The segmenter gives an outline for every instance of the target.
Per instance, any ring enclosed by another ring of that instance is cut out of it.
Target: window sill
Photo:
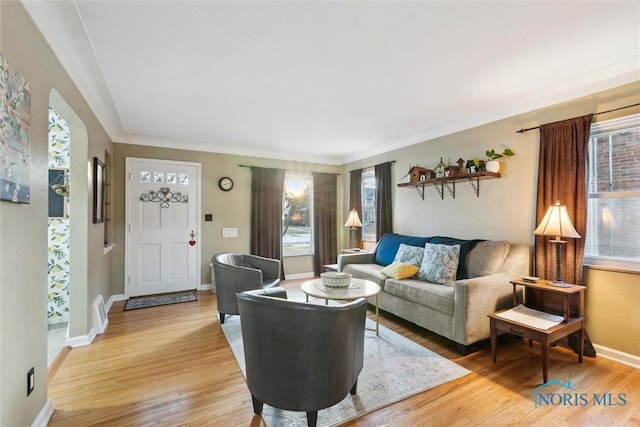
[[[293,254],[283,255],[283,258],[303,257],[313,256],[314,254],[311,252],[307,253],[299,253]]]
[[[602,258],[588,257],[585,256],[583,263],[585,267],[594,269],[618,272],[634,274],[640,274],[640,262],[636,262],[623,260]]]

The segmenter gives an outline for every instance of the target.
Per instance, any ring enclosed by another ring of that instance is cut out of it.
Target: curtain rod
[[[372,168],[378,165],[380,165],[386,163],[393,163],[397,162],[394,160],[390,160],[392,161],[384,162],[380,163],[376,165],[364,167],[357,169],[355,169],[351,171],[349,171],[349,173],[352,172],[356,170],[360,170]]]
[[[640,106],[640,103],[635,103],[637,104],[634,104],[609,110],[592,114],[595,116],[602,114],[604,114],[621,110],[633,107]],[[527,128],[518,130],[516,133],[523,133],[540,128],[540,126],[536,126],[536,127]]]
[[[253,166],[240,164],[237,166],[247,168],[254,168],[277,169],[281,169],[279,168],[275,168],[265,167]],[[283,169],[287,172],[300,173],[314,173],[314,171],[302,171]],[[339,176],[340,175],[339,173],[321,172],[319,173],[324,173],[331,174]]]

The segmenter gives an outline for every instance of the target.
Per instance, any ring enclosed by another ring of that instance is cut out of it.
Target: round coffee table
[[[380,286],[371,281],[362,279],[352,278],[349,286],[343,289],[327,288],[323,286],[321,279],[316,279],[304,282],[300,287],[306,296],[306,301],[309,302],[309,296],[324,299],[326,305],[329,300],[344,301],[351,301],[360,298],[366,298],[375,296],[376,328],[366,328],[375,331],[377,336],[379,335],[379,298]]]

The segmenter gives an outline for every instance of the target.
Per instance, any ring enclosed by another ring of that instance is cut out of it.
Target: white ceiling
[[[66,1],[22,1],[112,139],[118,142],[334,164],[342,164],[630,82],[640,80],[640,1],[425,1],[421,2],[237,1]]]

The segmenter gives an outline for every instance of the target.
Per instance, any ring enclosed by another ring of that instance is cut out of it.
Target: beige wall
[[[501,179],[481,181],[478,198],[468,184],[460,182],[456,185],[456,196],[453,200],[447,192],[442,201],[434,188],[426,188],[424,202],[412,188],[394,188],[393,199],[394,231],[401,234],[420,235],[444,235],[463,238],[503,239],[534,246],[535,202],[539,140],[538,130],[517,134],[517,130],[595,112],[599,112],[637,103],[640,96],[640,81],[627,85],[561,104],[495,122],[374,157],[344,165],[342,169],[345,176],[344,218],[348,210],[348,171],[395,159],[393,170],[395,180],[402,178],[413,164],[434,169],[442,156],[444,161],[453,163],[460,157],[467,159],[477,156],[483,157],[485,150],[511,148],[517,155],[501,160]],[[594,343],[640,357],[640,275],[589,269],[587,266],[583,284],[587,285],[587,331]],[[639,112],[640,108],[636,107],[595,117],[596,122]]]
[[[587,332],[594,343],[636,356],[640,356],[640,276],[636,274],[603,270],[592,268],[585,268],[583,284],[587,286],[586,298]]]
[[[124,190],[125,186],[125,158],[130,157],[200,162],[202,166],[202,189],[201,234],[201,279],[203,284],[207,284],[211,281],[209,264],[212,255],[222,252],[250,252],[250,207],[251,169],[239,165],[281,168],[292,171],[338,173],[338,167],[327,165],[277,160],[192,151],[123,144],[116,144],[113,158],[114,170],[114,188],[123,190],[114,192],[114,232],[115,243],[112,282],[112,293],[117,294],[124,293],[124,256],[125,236],[124,232],[125,204]],[[312,261],[310,257],[291,257],[284,260],[285,275],[309,273],[313,271]],[[219,190],[217,183],[222,176],[232,177],[234,184],[233,190],[226,192]],[[222,238],[222,227],[236,227],[238,231],[238,238]],[[204,216],[207,212],[213,214],[213,222],[204,222]]]
[[[104,150],[113,150],[111,142],[90,109],[25,11],[21,3],[2,1],[0,5],[0,50],[10,64],[31,85],[31,125],[30,129],[31,159],[30,173],[31,185],[31,203],[24,206],[0,201],[0,426],[30,425],[44,406],[47,398],[47,204],[48,108],[51,102],[61,109],[68,108],[81,123],[72,118],[72,145],[77,141],[84,145],[75,152],[76,158],[72,160],[72,196],[76,191],[76,204],[90,200],[91,192],[87,169],[94,156],[104,159]],[[72,286],[70,323],[73,336],[87,336],[92,326],[91,304],[98,294],[110,295],[110,256],[103,254],[103,226],[91,224],[90,205],[74,210],[82,215],[72,227],[72,244],[83,250],[83,266],[76,268],[72,263],[71,278]],[[35,391],[26,397],[26,374],[31,367],[35,367]]]

